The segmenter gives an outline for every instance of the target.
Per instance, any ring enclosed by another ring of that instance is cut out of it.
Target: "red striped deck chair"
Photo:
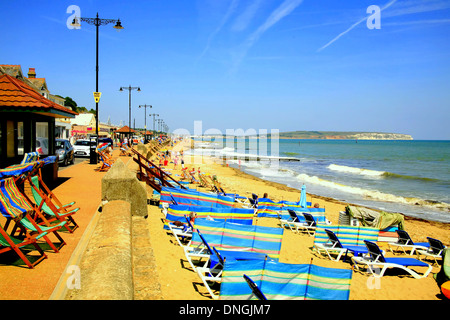
[[[14,178],[7,178],[0,180],[0,211],[7,220],[7,224],[4,226],[6,231],[11,221],[15,222],[11,235],[15,235],[16,231],[19,230],[21,234],[31,238],[33,233],[38,233],[55,252],[58,252],[66,243],[58,233],[57,231],[64,227],[68,221],[59,222],[58,224],[50,225],[41,225],[35,221],[44,215],[35,204],[31,203],[17,187]],[[59,247],[56,247],[54,243],[48,238],[48,233],[53,233],[60,242]]]
[[[74,202],[63,204],[61,202],[56,196],[48,187],[44,182],[40,174],[32,177],[30,176],[27,178],[31,187],[31,190],[35,204],[48,216],[47,220],[49,223],[58,220],[61,222],[65,221],[69,222],[64,226],[71,234],[77,227],[78,229],[78,225],[74,220],[73,216],[80,208],[73,208]]]

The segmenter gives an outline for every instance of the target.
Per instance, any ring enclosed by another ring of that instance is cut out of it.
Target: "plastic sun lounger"
[[[435,263],[438,264],[437,258],[438,259],[442,259],[443,255],[443,253],[446,248],[441,241],[433,238],[427,237],[429,244],[429,248],[425,250],[421,249],[417,249],[417,253],[420,260],[422,259],[422,255],[424,256],[433,258]]]
[[[385,271],[389,268],[398,268],[405,271],[415,278],[418,279],[427,277],[432,270],[432,266],[428,264],[417,259],[411,258],[410,257],[404,258],[402,257],[386,258],[376,243],[365,240],[364,241],[369,252],[369,257],[363,257],[357,256],[352,258],[355,263],[355,268],[359,270],[358,264],[365,264],[372,275],[379,278],[384,276]],[[408,267],[426,267],[427,269],[422,275],[411,269]],[[378,274],[377,269],[381,267],[381,271]]]
[[[430,246],[431,245],[427,242],[423,243],[414,243],[413,241],[407,232],[403,230],[397,229],[398,238],[397,242],[389,242],[388,245],[391,252],[394,253],[393,248],[397,249],[399,248],[406,254],[407,254],[406,250],[410,248],[410,255],[414,254],[415,250],[420,249],[427,250]]]
[[[220,283],[221,281],[224,264],[224,260],[214,247],[213,247],[211,251],[214,256],[215,254],[219,262],[207,267],[207,263],[202,267],[197,267],[196,271],[198,275],[202,281],[211,297],[216,300],[220,297],[213,293],[211,286],[215,283]]]
[[[288,212],[290,216],[290,218],[288,219],[280,219],[280,222],[282,227],[286,227],[287,225],[291,231],[298,232],[298,225],[302,225],[302,227],[305,223],[304,222],[300,222],[300,220],[296,213],[293,210],[289,209],[288,208]]]
[[[356,256],[366,254],[369,252],[366,246],[350,245],[342,245],[342,244],[334,232],[330,231],[332,230],[324,229],[328,236],[328,241],[325,243],[315,244],[316,249],[320,253],[323,251],[325,251],[330,259],[334,261],[339,261],[343,254],[345,254],[344,261],[347,261],[347,256],[349,252]],[[331,253],[337,253],[337,258],[332,258]]]

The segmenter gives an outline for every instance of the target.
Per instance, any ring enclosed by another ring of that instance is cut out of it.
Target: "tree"
[[[70,97],[65,97],[65,101],[64,105],[67,107],[69,107],[74,111],[76,112],[77,110],[77,103]]]

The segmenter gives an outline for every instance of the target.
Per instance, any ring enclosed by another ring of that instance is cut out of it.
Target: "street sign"
[[[101,95],[101,92],[93,92],[94,98],[96,103],[98,103],[100,99]]]

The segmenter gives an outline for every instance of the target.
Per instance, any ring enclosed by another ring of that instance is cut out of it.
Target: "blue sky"
[[[171,130],[183,128],[193,132],[194,121],[202,121],[202,131],[214,128],[223,132],[227,129],[278,129],[282,131],[307,130],[338,131],[375,131],[411,134],[416,139],[450,139],[450,37],[450,1],[432,0],[198,0],[108,1],[15,1],[0,1],[2,40],[0,64],[20,64],[25,74],[33,66],[39,77],[45,77],[51,93],[72,97],[81,107],[95,108],[93,93],[95,89],[95,27],[82,22],[81,30],[70,30],[65,24],[73,12],[66,13],[70,5],[79,6],[82,17],[95,17],[96,13],[103,19],[121,19],[124,29],[117,33],[112,24],[100,27],[99,90],[103,93],[99,106],[99,121],[128,124],[128,91],[119,92],[121,86],[139,86],[142,92],[132,91],[132,126],[144,127],[144,109],[138,105],[151,104],[153,109],[147,109],[147,128],[154,126],[148,113],[158,113]],[[371,4],[380,7],[380,29],[368,29],[367,21],[373,11],[366,11]]]

